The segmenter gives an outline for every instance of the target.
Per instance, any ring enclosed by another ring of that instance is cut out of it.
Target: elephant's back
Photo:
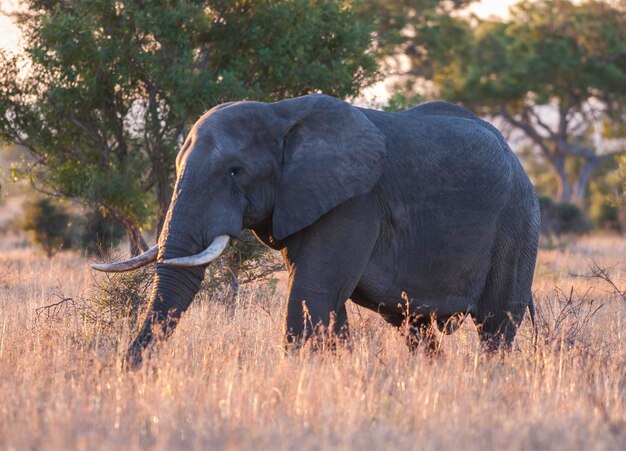
[[[446,114],[421,114],[429,110],[425,107],[421,113],[371,113],[368,117],[388,138],[388,166],[379,183],[378,190],[390,214],[384,236],[366,272],[366,280],[375,280],[374,274],[389,272],[393,274],[384,293],[373,293],[390,306],[400,288],[425,305],[433,305],[435,309],[464,304],[469,309],[483,289],[497,237],[506,230],[505,222],[533,225],[535,216],[532,187],[521,165],[498,131],[492,126],[472,115]]]
[[[435,101],[437,102],[427,102],[399,113],[398,114],[409,116],[431,116],[435,115],[438,116],[461,117],[471,119],[478,119],[478,117],[466,108],[449,102]]]
[[[510,204],[511,200],[531,195],[526,175],[515,156],[496,130],[477,118],[442,115],[409,115],[404,113],[391,115],[380,113],[370,118],[388,138],[388,166],[379,183],[378,192],[390,212],[386,237],[396,237],[386,242],[395,244],[389,246],[381,245],[372,265],[382,268],[395,268],[394,285],[405,287],[425,299],[474,299],[482,289],[495,238],[502,225],[506,215],[528,216],[532,214],[525,205],[518,211]]]
[[[492,126],[469,113],[463,116],[452,114],[421,114],[431,110],[441,111],[442,106],[427,104],[406,112],[391,114],[379,112],[368,116],[387,138],[388,168],[381,182],[386,188],[397,192],[406,204],[434,204],[438,206],[456,204],[460,210],[480,211],[483,216],[495,213],[505,204],[517,180],[516,173],[524,171],[515,156],[498,131]],[[450,104],[443,104],[451,109],[460,108]],[[409,112],[422,108],[422,113]]]

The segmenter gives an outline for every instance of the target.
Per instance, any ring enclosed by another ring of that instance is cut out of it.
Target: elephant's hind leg
[[[478,329],[481,340],[486,350],[494,351],[500,348],[510,349],[531,297],[531,290],[536,254],[536,247],[533,251],[532,240],[527,240],[518,245],[514,242],[499,242],[494,249],[490,268],[484,289],[472,315]]]
[[[525,306],[518,302],[516,288],[512,282],[513,276],[504,265],[499,267],[494,267],[490,273],[485,290],[477,306],[476,312],[471,313],[476,324],[481,341],[485,350],[492,352],[501,348],[510,349],[516,334],[517,328],[522,319]]]

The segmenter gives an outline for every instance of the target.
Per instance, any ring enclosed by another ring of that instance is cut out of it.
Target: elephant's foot
[[[476,321],[482,347],[485,352],[489,354],[496,354],[502,351],[510,351],[512,347],[513,341],[516,334],[517,327],[510,315],[506,314],[488,316],[486,319]]]
[[[441,341],[437,332],[436,323],[433,318],[420,315],[409,319],[405,321],[402,328],[405,335],[407,345],[410,351],[414,353],[423,348],[428,356],[435,356],[441,354]]]
[[[339,327],[331,322],[331,324],[327,326],[321,323],[312,328],[308,327],[296,334],[291,328],[286,332],[285,348],[287,352],[303,349],[307,349],[314,352],[336,351],[342,348],[351,348],[350,330],[346,321]]]
[[[126,352],[124,359],[122,363],[122,369],[129,371],[135,371],[142,367],[143,359],[143,351],[144,349],[138,346],[131,345]]]

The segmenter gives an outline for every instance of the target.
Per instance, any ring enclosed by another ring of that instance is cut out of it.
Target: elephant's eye
[[[234,177],[238,175],[242,172],[242,168],[240,167],[234,167],[230,168],[230,176]]]

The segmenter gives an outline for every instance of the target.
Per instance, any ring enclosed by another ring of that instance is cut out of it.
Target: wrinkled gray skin
[[[405,291],[410,301],[410,320],[416,337],[435,312],[440,326],[458,313],[469,313],[477,323],[481,339],[490,346],[510,345],[527,307],[532,308],[531,289],[539,232],[539,210],[536,195],[522,167],[498,131],[463,108],[445,103],[430,103],[396,114],[358,108],[326,95],[312,95],[270,104],[251,102],[228,103],[212,109],[197,121],[177,157],[177,183],[159,242],[159,261],[199,253],[220,233],[236,237],[247,227],[267,246],[281,250],[289,272],[289,296],[285,323],[287,339],[292,342],[311,334],[311,324],[330,326],[339,334],[347,331],[346,300],[381,313],[391,324],[401,327],[407,308],[400,295]],[[131,366],[141,362],[141,351],[153,341],[155,328],[169,334],[198,291],[206,267],[182,268],[158,264],[150,309],[143,328],[130,347],[127,360]],[[303,320],[303,300],[310,315],[310,321]]]

